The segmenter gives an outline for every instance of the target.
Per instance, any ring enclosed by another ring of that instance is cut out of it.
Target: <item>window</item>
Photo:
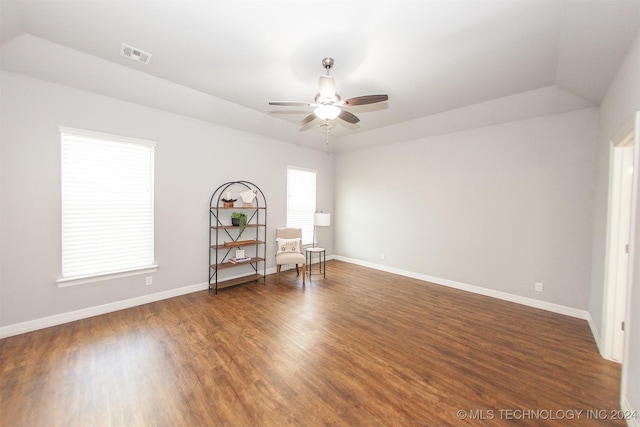
[[[154,263],[154,142],[97,133],[61,127],[62,260],[62,282],[91,277],[120,274],[157,267]]]
[[[302,228],[302,240],[303,244],[309,244],[313,243],[314,214],[316,209],[316,171],[292,167],[287,167],[287,227],[298,228]]]

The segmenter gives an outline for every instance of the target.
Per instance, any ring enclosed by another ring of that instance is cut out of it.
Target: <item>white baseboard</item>
[[[0,328],[0,339],[49,327],[120,310],[140,305],[208,289],[208,283],[205,282],[129,299],[38,319],[6,326]],[[382,265],[354,259],[337,255],[328,255],[326,261],[334,259],[416,279],[470,292],[500,299],[582,319],[587,320],[599,349],[600,347],[600,339],[590,314],[586,311],[494,290],[399,269]],[[276,267],[266,268],[266,275],[275,274]]]
[[[619,361],[615,361],[605,356],[603,349],[601,336],[595,323],[589,312],[587,312],[588,317],[586,319],[588,323],[593,337],[599,352],[602,357],[608,360],[614,361],[615,362],[620,363]]]
[[[592,329],[595,330],[593,322],[590,315],[587,311],[557,304],[538,300],[504,292],[436,277],[390,267],[382,265],[341,256],[335,254],[334,259],[371,268],[440,285],[512,302],[581,319],[588,321]]]
[[[115,302],[65,313],[0,327],[0,339],[54,326],[99,315],[158,301],[207,289],[209,285],[207,282],[183,287]],[[265,275],[276,274],[276,267],[266,268]],[[228,280],[241,276],[234,276],[224,279]],[[326,260],[333,259],[333,256],[327,256]]]
[[[93,307],[60,314],[15,324],[2,327],[0,327],[0,338],[4,338],[70,322],[141,305],[166,299],[199,291],[208,289],[208,282],[183,287],[146,295]]]
[[[632,408],[626,396],[621,394],[621,406],[622,414],[626,416],[627,414],[626,420],[628,427],[640,427],[640,410],[637,408]]]

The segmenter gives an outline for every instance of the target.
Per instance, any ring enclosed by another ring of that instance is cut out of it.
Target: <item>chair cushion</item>
[[[300,239],[298,238],[292,239],[276,238],[277,246],[277,254],[284,253],[300,253]]]
[[[306,260],[304,255],[300,253],[286,252],[276,254],[276,264],[305,264]]]

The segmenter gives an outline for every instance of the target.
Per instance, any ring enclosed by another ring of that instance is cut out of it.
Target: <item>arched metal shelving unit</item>
[[[209,290],[213,289],[217,295],[218,289],[262,279],[266,281],[266,245],[267,205],[264,194],[258,186],[248,181],[232,181],[221,185],[213,193],[210,200],[209,250]],[[245,213],[247,219],[245,229],[241,231],[239,225],[232,225],[231,216],[234,212]],[[254,191],[255,197],[251,204],[244,204],[239,194],[247,191]],[[233,197],[239,199],[231,206],[226,206],[223,200],[226,193],[231,193]],[[238,262],[235,256],[237,250],[244,250],[248,259]],[[237,269],[237,275],[220,276],[228,269]]]

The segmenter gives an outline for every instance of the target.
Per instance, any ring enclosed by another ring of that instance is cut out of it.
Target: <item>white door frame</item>
[[[640,251],[640,245],[638,245],[640,229],[637,226],[640,213],[640,111],[636,111],[634,121],[634,145],[635,149],[634,158],[634,171],[631,218],[632,218],[629,256],[630,260],[629,267],[629,278],[627,288],[627,301],[625,322],[628,324],[630,329],[639,326],[630,324],[631,315],[632,291],[634,282],[637,282],[636,274],[640,274],[640,271],[635,271],[634,267],[634,263],[638,256],[636,251]],[[628,362],[631,349],[630,342],[631,334],[625,334],[624,353],[624,358],[627,362],[622,363],[621,372],[621,387],[620,402],[622,410],[631,410],[628,400],[627,379]]]
[[[625,319],[628,288],[631,272],[629,262],[630,257],[628,252],[631,241],[631,214],[633,206],[633,177],[630,172],[634,164],[634,120],[630,120],[621,130],[616,137],[611,140],[610,151],[609,201],[608,206],[607,237],[603,307],[603,348],[601,349],[603,357],[618,362],[622,362],[624,353],[624,333],[621,326]]]

